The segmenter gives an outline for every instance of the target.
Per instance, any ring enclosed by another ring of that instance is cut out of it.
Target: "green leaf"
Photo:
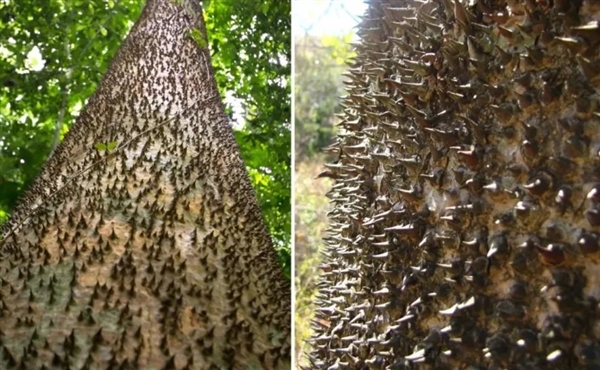
[[[95,144],[94,147],[99,151],[109,151],[113,150],[117,147],[118,143],[117,141],[114,141],[110,142],[103,142],[105,143],[100,142]]]
[[[265,14],[267,14],[269,10],[269,6],[270,6],[269,2],[266,2],[266,1],[261,4],[261,12]]]
[[[201,31],[197,28],[193,28],[190,32],[189,34],[192,39],[202,48],[207,48],[207,42],[204,38]]]
[[[112,150],[116,148],[118,143],[117,141],[111,141],[113,142],[108,142],[106,145],[107,150]]]
[[[97,143],[93,146],[99,151],[103,151],[107,150],[107,145],[104,143]]]

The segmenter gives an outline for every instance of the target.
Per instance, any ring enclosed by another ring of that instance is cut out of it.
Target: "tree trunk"
[[[124,42],[93,97],[4,228],[0,248],[0,368],[121,369],[288,369],[290,361],[290,289],[279,265],[226,116],[211,69],[201,9],[197,1],[149,0],[140,18]]]
[[[312,366],[319,369],[597,369],[600,365],[600,269],[599,262],[600,190],[600,57],[600,5],[594,0],[560,1],[373,0],[359,28],[358,57],[350,70],[343,128],[333,149],[339,154],[339,162],[327,165],[336,182],[329,195],[333,203],[314,328]]]

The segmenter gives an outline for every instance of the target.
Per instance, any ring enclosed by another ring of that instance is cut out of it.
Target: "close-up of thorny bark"
[[[0,368],[5,369],[286,369],[290,367],[290,287],[279,264],[226,115],[212,71],[199,1],[148,0],[141,16],[122,45],[97,90],[4,227],[0,244]]]
[[[600,294],[599,236],[600,220],[600,3],[590,0],[372,0],[358,28],[357,55],[346,75],[347,96],[342,99],[341,130],[335,143],[325,150],[338,157],[322,175],[336,180],[328,195],[331,201],[313,329],[310,369],[596,369],[600,364],[600,323],[598,319]]]

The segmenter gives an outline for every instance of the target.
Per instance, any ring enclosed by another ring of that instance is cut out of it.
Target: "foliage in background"
[[[295,344],[296,363],[303,364],[305,360],[304,355],[309,350],[305,341],[310,337],[310,322],[314,309],[312,304],[316,290],[316,284],[320,272],[318,268],[321,259],[318,250],[327,225],[327,205],[328,199],[325,195],[332,185],[330,179],[314,179],[323,169],[323,158],[315,155],[314,160],[296,163],[295,168],[295,200],[296,204],[294,217],[295,221],[295,254],[296,266],[294,279],[296,288],[295,305]]]
[[[264,216],[289,275],[291,268],[290,246],[291,242],[291,67],[291,1],[272,0],[268,1],[244,0],[211,0],[206,9],[206,24],[217,80],[221,91],[233,92],[232,97],[240,100],[245,122],[243,127],[235,132],[245,162],[262,208]]]
[[[112,1],[107,2],[82,0],[60,1],[14,0],[0,3],[0,223],[5,221],[11,208],[15,205],[20,195],[36,176],[52,150],[74,120],[85,101],[92,93],[120,43],[141,11],[141,2],[132,0]]]
[[[8,0],[0,3],[0,224],[4,222],[23,191],[29,186],[52,151],[74,121],[86,100],[92,94],[120,44],[141,11],[144,1],[138,0]],[[218,84],[226,100],[228,113],[239,122],[234,124],[238,142],[260,202],[265,218],[288,274],[290,270],[291,195],[290,186],[290,53],[290,1],[266,0],[256,6],[255,0],[214,0],[205,5],[209,43]]]
[[[348,44],[352,38],[352,33],[342,38],[334,36],[304,36],[295,41],[295,136],[295,150],[297,161],[303,161],[320,152],[322,148],[330,144],[333,140],[335,119],[334,113],[339,111],[339,96],[343,93],[342,84],[343,78],[342,74],[347,68],[344,63],[353,55]]]
[[[314,179],[324,169],[323,164],[327,159],[321,153],[322,148],[329,145],[334,140],[336,118],[334,114],[339,111],[339,96],[344,94],[342,73],[348,68],[344,63],[354,55],[349,44],[352,35],[342,38],[332,36],[316,37],[306,36],[295,41],[295,143],[296,156],[295,171],[295,238],[294,251],[296,267],[294,281],[296,289],[295,306],[295,350],[297,364],[306,364],[304,355],[308,349],[305,341],[310,337],[310,324],[314,310],[312,303],[317,290],[316,285],[320,271],[318,267],[321,261],[319,249],[327,224],[327,208],[328,198],[324,195],[331,189],[332,183],[329,179]]]

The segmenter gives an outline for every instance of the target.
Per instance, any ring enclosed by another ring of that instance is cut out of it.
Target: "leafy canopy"
[[[320,37],[308,35],[295,39],[295,132],[295,150],[297,163],[309,159],[316,154],[321,153],[321,149],[331,144],[334,138],[336,118],[334,114],[340,112],[339,97],[344,94],[342,73],[347,69],[345,62],[354,56],[348,45],[353,37],[351,33],[343,37],[325,36]]]

